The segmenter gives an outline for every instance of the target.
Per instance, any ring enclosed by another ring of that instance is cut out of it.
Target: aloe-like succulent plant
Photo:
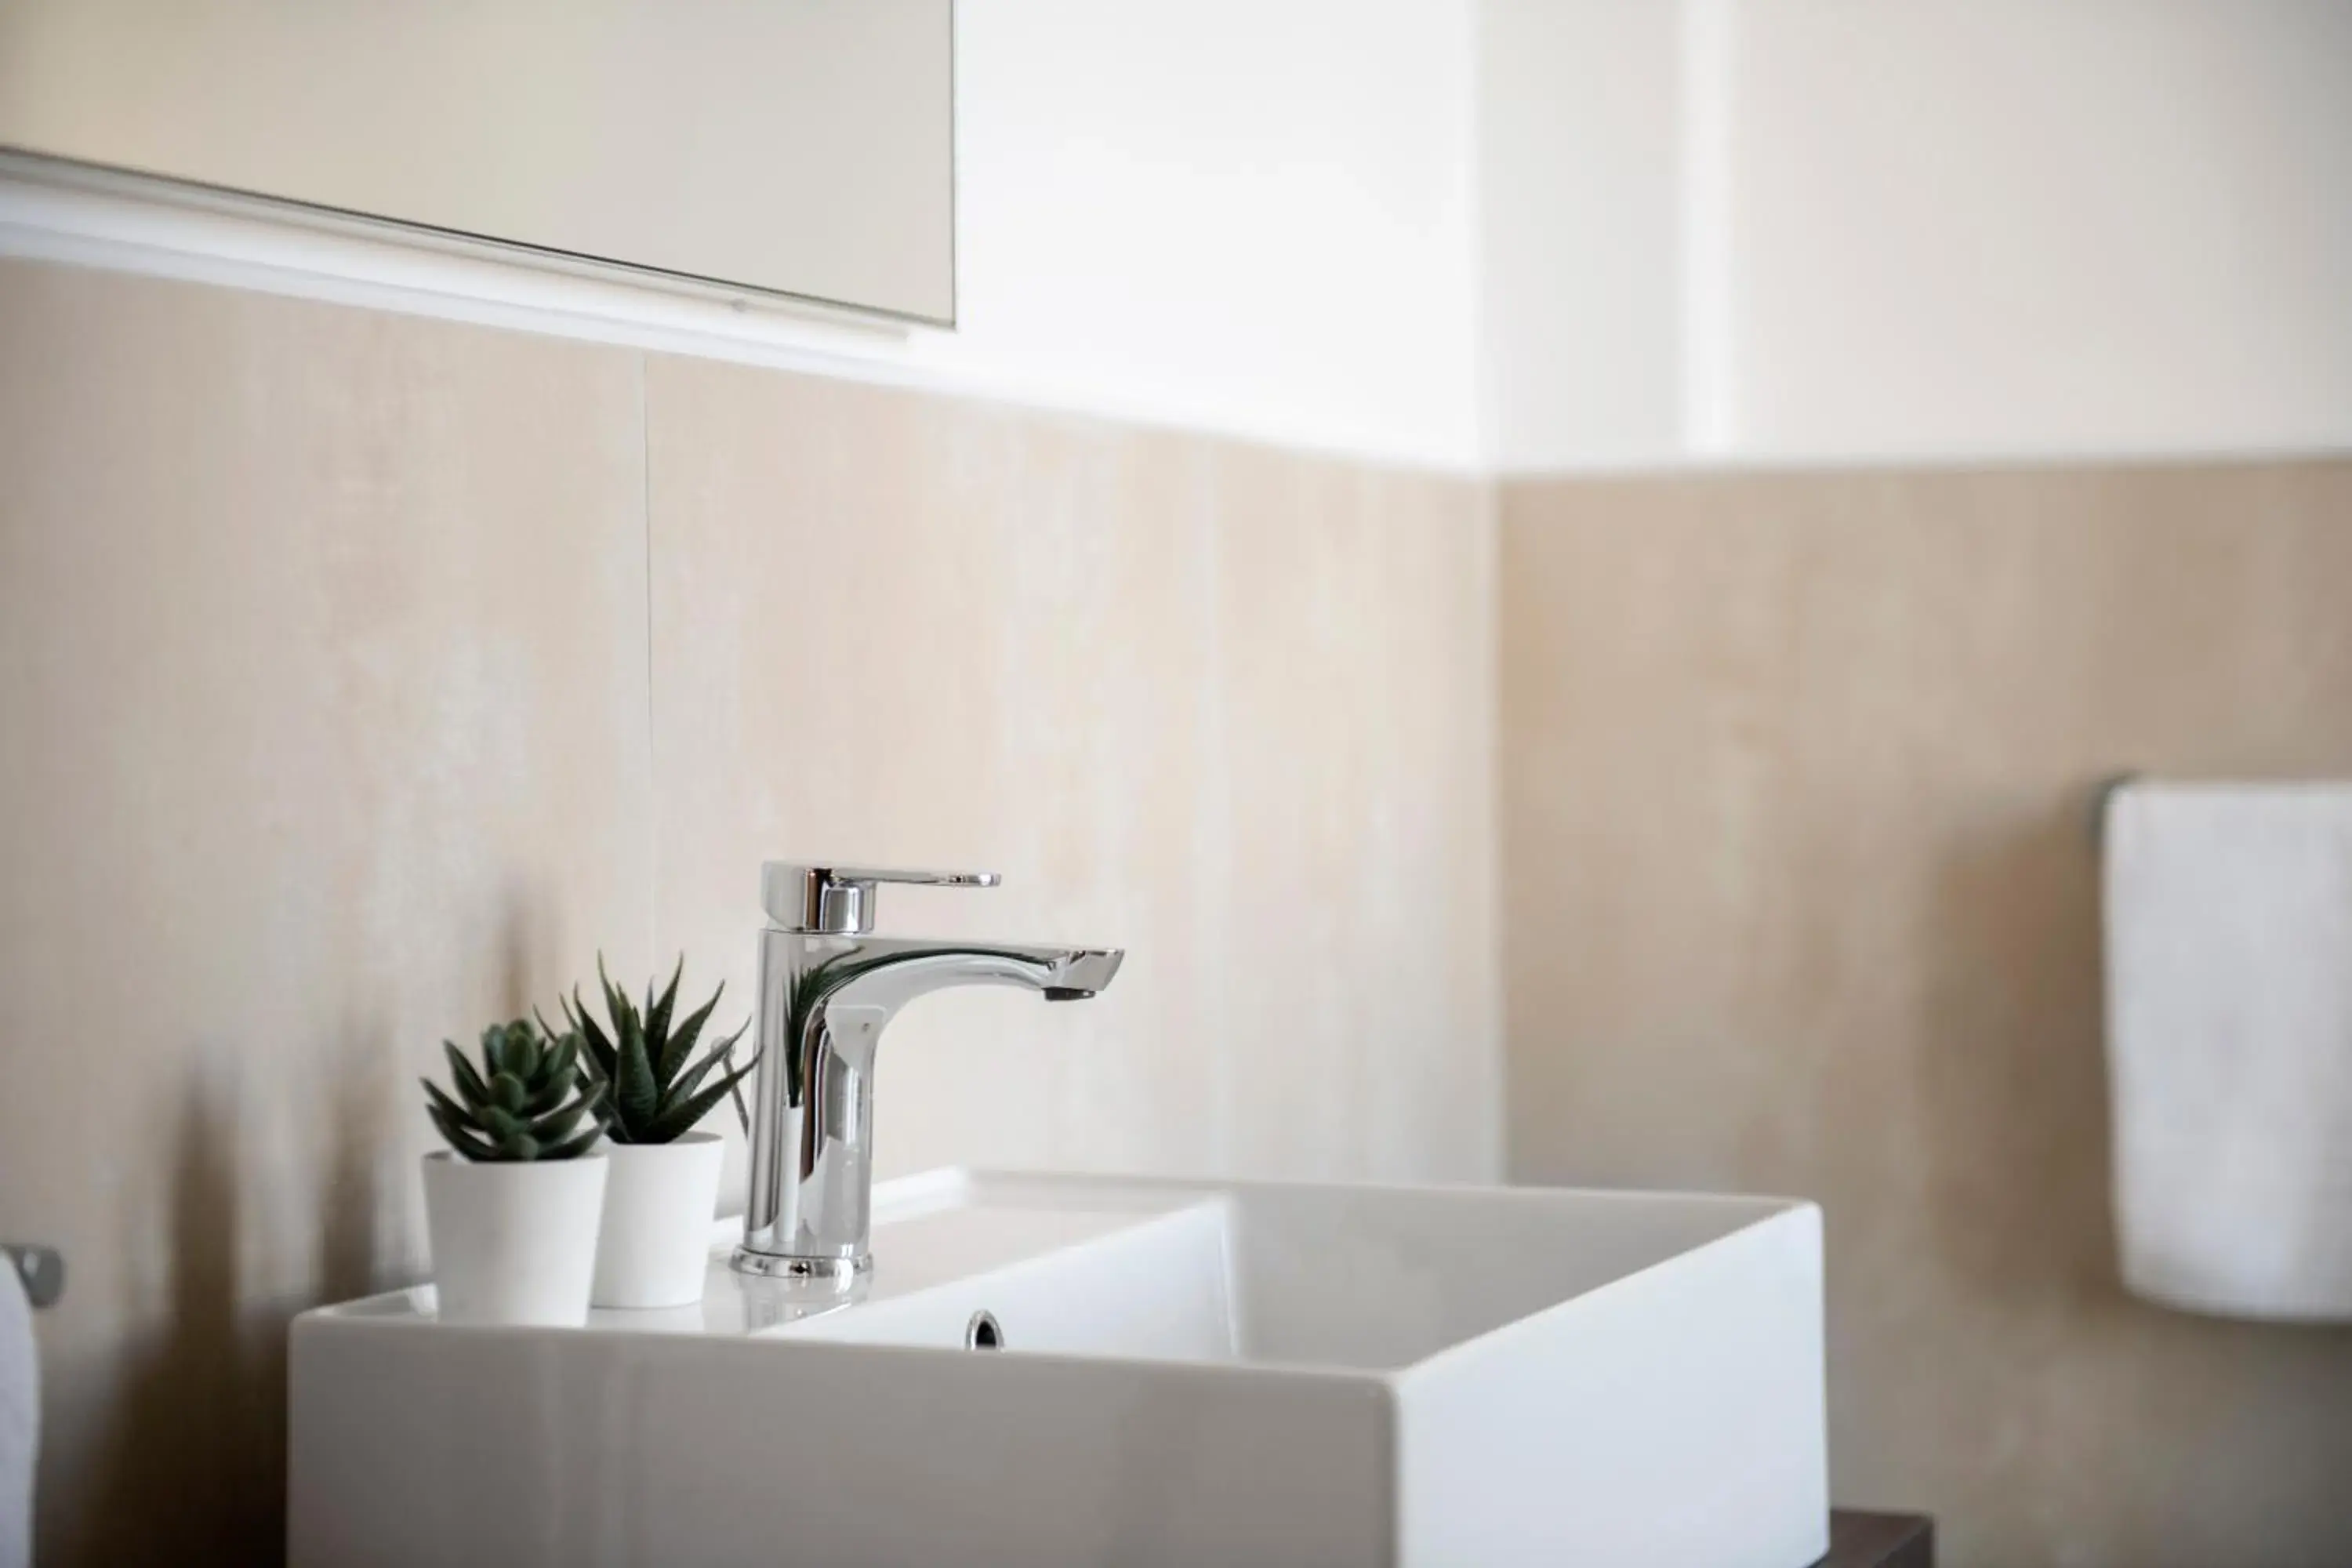
[[[481,1037],[478,1070],[451,1041],[444,1041],[457,1097],[425,1079],[428,1112],[442,1135],[457,1152],[474,1163],[567,1160],[585,1152],[604,1131],[609,1112],[604,1089],[581,1069],[581,1041],[576,1034],[557,1037],[529,1018],[486,1027]]]
[[[738,1086],[756,1067],[756,1058],[735,1069],[732,1056],[749,1021],[694,1060],[695,1047],[723,992],[723,982],[702,1005],[671,1028],[684,956],[658,997],[649,982],[642,1012],[624,991],[608,980],[600,954],[598,968],[607,1017],[600,1024],[578,994],[562,1002],[568,1025],[583,1038],[589,1068],[609,1090],[614,1114],[605,1131],[615,1143],[667,1144],[693,1129],[721,1099],[734,1093],[739,1115],[745,1114]]]

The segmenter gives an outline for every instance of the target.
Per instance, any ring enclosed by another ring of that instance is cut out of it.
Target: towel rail
[[[32,1308],[42,1309],[54,1305],[62,1295],[65,1280],[65,1259],[55,1247],[33,1244],[0,1243],[0,1254],[17,1273]]]

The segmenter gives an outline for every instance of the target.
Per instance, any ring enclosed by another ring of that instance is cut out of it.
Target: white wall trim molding
[[[0,152],[0,254],[73,263],[529,330],[705,353],[719,351],[825,362],[885,351],[911,335],[908,325],[823,306],[647,275],[454,236]]]
[[[218,286],[1006,404],[1084,418],[1217,437],[1394,468],[1475,476],[1478,468],[1454,452],[1381,449],[1302,420],[1294,425],[1208,417],[1199,409],[993,366],[956,363],[954,333],[768,295],[736,291],[406,227],[0,152],[0,255]]]

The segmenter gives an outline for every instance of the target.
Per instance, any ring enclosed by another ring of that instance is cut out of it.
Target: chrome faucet
[[[876,1047],[887,1023],[908,1001],[947,986],[988,984],[1025,986],[1054,1001],[1088,998],[1109,985],[1124,958],[1121,951],[873,937],[878,884],[963,888],[996,887],[996,874],[912,872],[768,862],[761,868],[761,900],[770,922],[761,936],[750,1189],[743,1243],[732,1254],[733,1268],[744,1273],[798,1279],[847,1281],[869,1268],[872,1083]]]

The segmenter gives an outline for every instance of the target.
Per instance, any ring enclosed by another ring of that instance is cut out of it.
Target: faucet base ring
[[[872,1269],[872,1258],[869,1253],[854,1258],[770,1254],[738,1245],[730,1255],[730,1267],[738,1272],[765,1278],[845,1284]]]

